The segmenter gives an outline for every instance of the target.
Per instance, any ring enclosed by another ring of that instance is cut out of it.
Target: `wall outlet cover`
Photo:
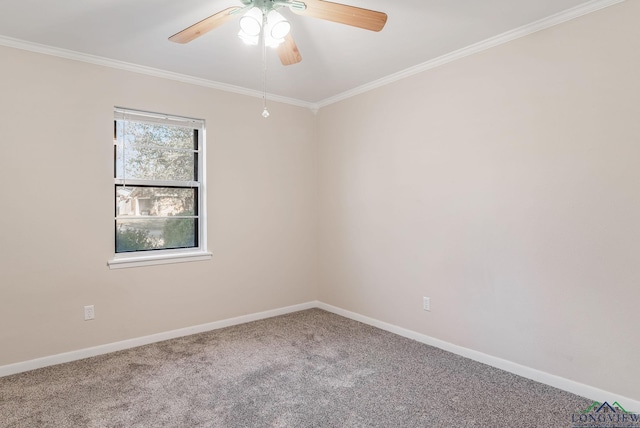
[[[88,306],[84,306],[84,317],[85,321],[88,320],[92,320],[95,318],[95,314],[94,305],[86,305]]]

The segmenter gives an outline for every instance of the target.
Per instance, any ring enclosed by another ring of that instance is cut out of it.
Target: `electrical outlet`
[[[86,305],[88,306],[84,306],[84,317],[85,321],[88,320],[92,320],[95,318],[95,314],[94,305]]]
[[[426,311],[430,311],[431,307],[430,306],[430,298],[428,297],[423,297],[423,309]]]

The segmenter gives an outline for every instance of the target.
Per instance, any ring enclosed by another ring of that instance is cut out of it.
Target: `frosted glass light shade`
[[[289,22],[280,14],[276,10],[271,10],[267,16],[267,34],[274,39],[283,39],[290,31],[291,26]]]
[[[241,30],[248,36],[259,36],[262,26],[262,11],[258,7],[254,7],[241,17],[239,22]]]

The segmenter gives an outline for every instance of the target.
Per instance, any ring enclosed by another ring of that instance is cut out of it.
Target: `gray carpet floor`
[[[571,427],[571,415],[589,406],[592,401],[318,309],[304,311],[19,374],[0,378],[0,427],[9,427],[379,427]]]

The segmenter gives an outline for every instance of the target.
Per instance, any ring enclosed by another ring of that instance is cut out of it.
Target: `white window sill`
[[[211,252],[201,252],[165,254],[160,255],[134,256],[115,257],[107,262],[110,269],[117,269],[157,265],[210,260],[213,257]]]

